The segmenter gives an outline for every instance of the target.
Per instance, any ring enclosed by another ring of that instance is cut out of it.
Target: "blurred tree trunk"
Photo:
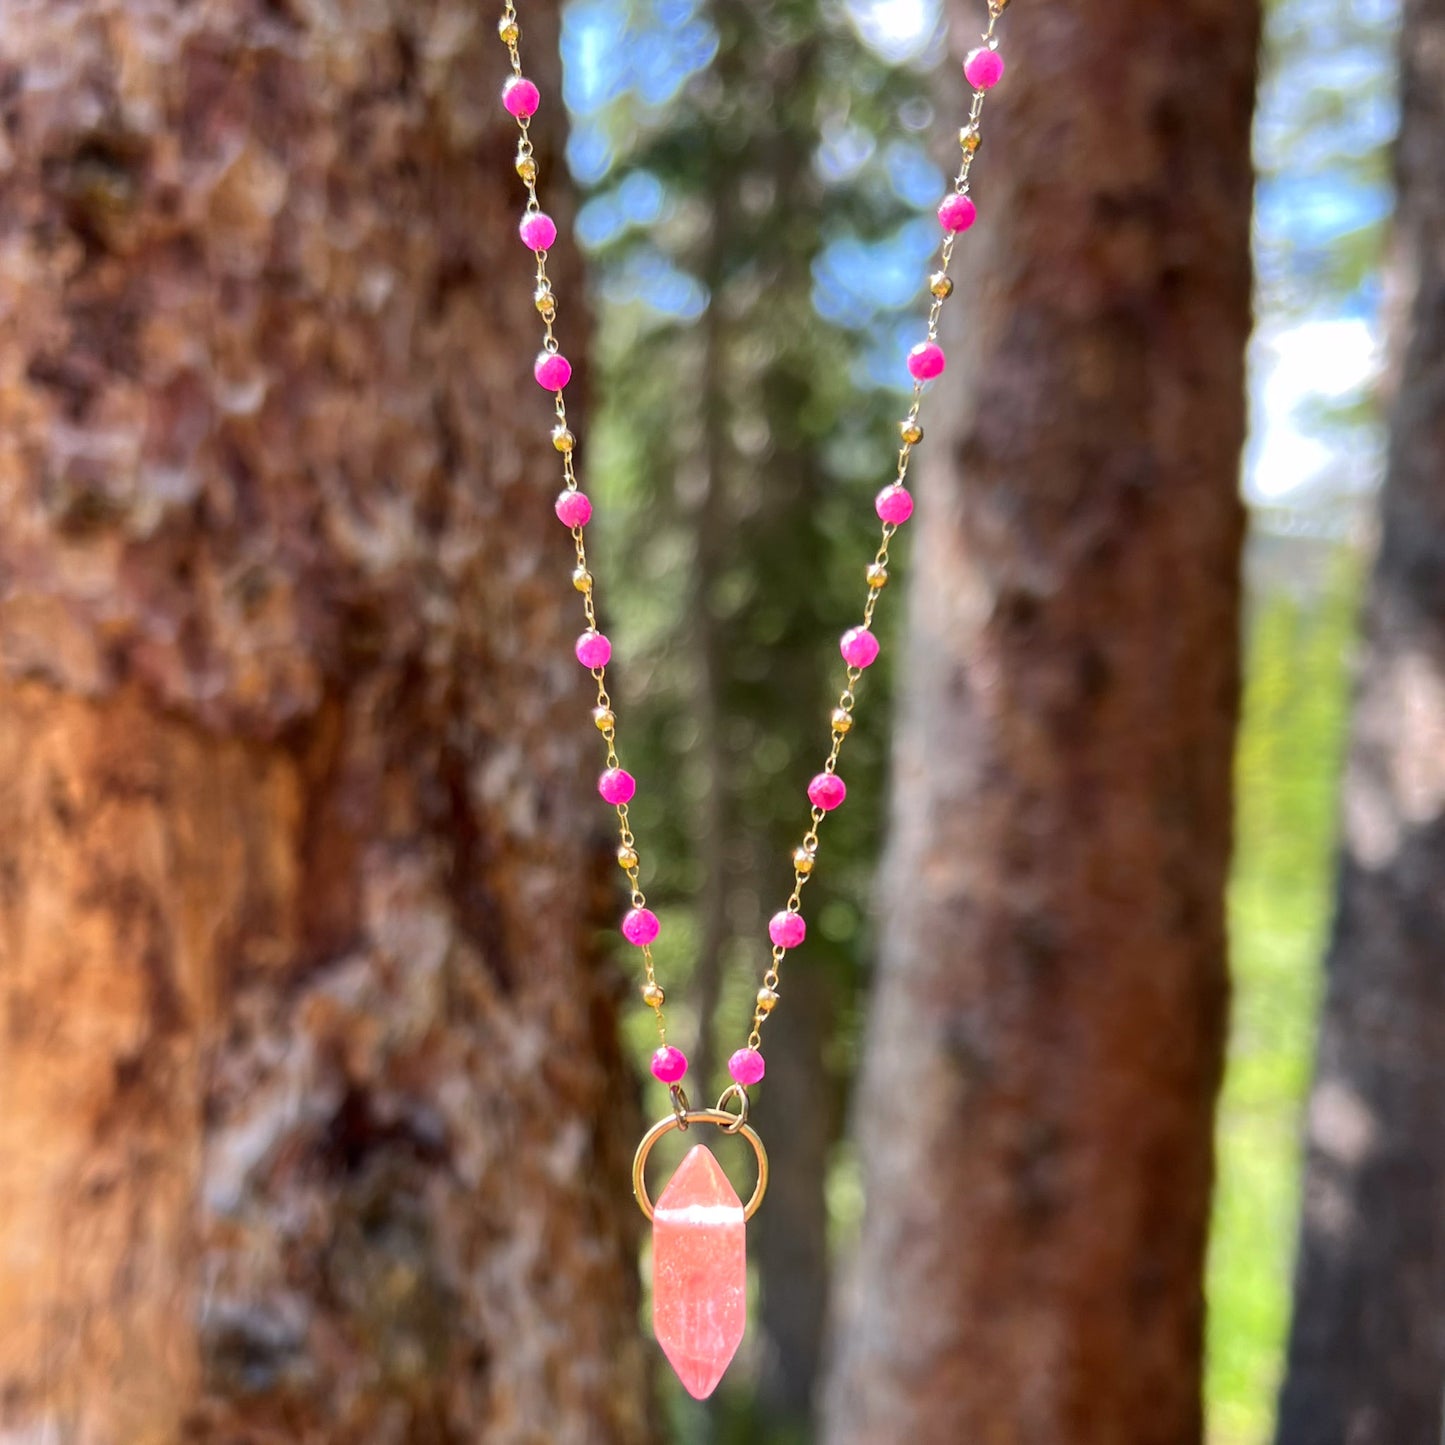
[[[565,641],[576,630],[568,549],[550,514],[548,403],[530,380],[530,264],[515,240],[514,130],[496,102],[504,61],[489,18],[465,0],[329,8],[286,0],[219,7],[49,0],[7,7],[0,33],[0,496],[0,1320],[0,1436],[86,1445],[169,1445],[173,1442],[639,1442],[648,1439],[646,1358],[636,1327],[636,1216],[625,1183],[635,1119],[614,1032],[617,986],[590,946],[599,879],[583,828],[586,696]],[[549,97],[536,133],[552,187],[561,179],[555,6],[528,6],[528,52]],[[581,341],[567,247],[557,258],[573,354]]]
[[[1259,6],[1214,0],[1034,0],[1008,9],[1004,38],[1011,71],[990,105],[976,191],[984,220],[960,247],[960,293],[951,313],[955,367],[929,411],[895,773],[894,819],[882,881],[881,951],[859,1098],[858,1136],[867,1200],[858,1264],[840,1318],[825,1426],[829,1445],[905,1440],[922,1445],[1184,1445],[1201,1437],[1202,1282],[1227,994],[1223,900],[1231,836],[1231,758],[1238,694],[1239,459],[1245,424],[1244,350],[1250,327],[1250,149]],[[982,6],[952,4],[954,51],[972,46]]]
[[[1328,990],[1309,1116],[1307,1165],[1294,1320],[1278,1436],[1281,1445],[1397,1445],[1441,1440],[1445,1427],[1445,933],[1445,168],[1445,0],[1406,0],[1402,38],[1403,116],[1398,156],[1397,273],[1403,284],[1402,342],[1389,467],[1382,498],[1381,540],[1367,607],[1364,657],[1346,779],[1338,913],[1328,961]]]

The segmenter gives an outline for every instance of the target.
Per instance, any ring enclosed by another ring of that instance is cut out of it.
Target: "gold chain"
[[[820,830],[828,810],[814,804],[808,830],[793,854],[794,884],[785,906],[788,913],[800,913],[803,889],[814,872],[820,844]],[[845,738],[851,730],[862,667],[848,665],[843,689],[831,716],[831,746],[822,771],[835,774]],[[928,280],[932,300],[927,321],[927,342],[936,342],[944,304],[955,288],[950,272],[958,232],[945,229],[937,268]],[[762,1028],[779,999],[780,970],[788,949],[775,944],[757,996],[747,1048],[754,1052],[760,1049]],[[619,828],[618,861],[630,885],[632,909],[643,909],[647,902],[640,884],[640,857],[625,801],[614,806]],[[868,588],[861,629],[870,630],[881,593],[889,580],[889,549],[899,524],[884,521],[876,554],[865,572]],[[971,166],[981,144],[980,125],[987,89],[977,88],[960,138],[962,159],[952,187],[958,196],[969,194]],[[547,250],[537,250],[535,304],[544,324],[543,351],[556,356],[560,347],[553,331],[559,305],[546,268]],[[607,768],[618,769],[617,720],[606,686],[606,665],[590,668],[598,689],[593,719],[605,743]],[[902,440],[897,459],[896,484],[905,484],[913,453],[924,437],[919,421],[925,382],[914,380],[910,407],[899,427]],[[526,215],[540,213],[537,185],[539,172],[530,136],[529,113],[515,115],[520,134],[515,167],[527,190]],[[571,527],[575,550],[574,588],[580,593],[588,630],[597,631],[595,583],[588,564],[583,525]],[[576,438],[568,426],[563,391],[555,390],[556,426],[552,433],[553,445],[561,455],[565,489],[578,491],[574,459]],[[664,990],[658,985],[650,944],[641,947],[645,978],[641,995],[655,1013],[660,1042],[665,1044]],[[508,51],[514,80],[521,81],[520,26],[514,0],[504,0],[498,32]],[[995,28],[1009,0],[988,0],[988,25],[982,36],[984,48],[996,49]]]

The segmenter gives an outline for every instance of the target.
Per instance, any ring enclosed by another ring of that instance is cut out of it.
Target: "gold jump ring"
[[[750,1102],[748,1094],[742,1085],[734,1082],[721,1095],[716,1106],[716,1111],[729,1113],[733,1121],[730,1126],[721,1126],[727,1134],[737,1134],[748,1122]],[[731,1100],[737,1100],[738,1108],[736,1114],[732,1114],[728,1107]]]
[[[744,1210],[744,1219],[751,1219],[761,1204],[768,1185],[769,1168],[766,1151],[758,1134],[745,1123],[739,1123],[738,1116],[721,1109],[702,1109],[688,1112],[685,1117],[686,1124],[710,1123],[729,1133],[736,1133],[747,1139],[756,1156],[758,1175],[754,1191]],[[669,1132],[683,1126],[683,1120],[674,1115],[663,1119],[651,1127],[640,1142],[633,1162],[633,1192],[640,1208],[650,1222],[654,1216],[654,1207],[646,1188],[645,1169],[647,1160],[655,1144]]]

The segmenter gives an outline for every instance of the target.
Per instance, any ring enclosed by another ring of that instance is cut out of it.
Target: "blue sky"
[[[1261,175],[1255,221],[1259,324],[1249,355],[1252,428],[1242,474],[1246,497],[1264,505],[1337,509],[1373,489],[1380,476],[1382,448],[1376,425],[1331,421],[1378,385],[1382,363],[1379,278],[1367,265],[1359,277],[1340,280],[1339,256],[1373,236],[1392,204],[1384,169],[1374,162],[1395,129],[1395,104],[1389,74],[1399,0],[1272,0],[1267,66],[1255,137]],[[580,184],[596,189],[579,214],[579,239],[595,248],[633,227],[644,233],[668,219],[668,196],[656,178],[636,174],[613,188],[605,183],[614,157],[608,130],[664,104],[714,57],[715,39],[695,0],[649,0],[646,25],[623,31],[619,0],[571,0],[565,22],[566,97],[574,125],[567,158]],[[917,337],[919,287],[937,238],[928,214],[945,181],[903,125],[886,158],[899,200],[921,212],[881,242],[839,235],[817,260],[815,302],[830,320],[864,330],[872,344],[858,381],[863,385],[897,385],[903,351]],[[847,11],[863,41],[894,63],[926,66],[941,55],[940,0],[847,0]],[[682,320],[697,319],[708,304],[704,290],[655,248],[642,247],[603,283],[608,300],[643,298]],[[825,179],[841,180],[870,159],[874,142],[844,127],[824,138],[815,162]]]

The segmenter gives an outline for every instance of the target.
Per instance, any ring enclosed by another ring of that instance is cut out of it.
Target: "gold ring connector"
[[[729,1126],[721,1126],[726,1133],[733,1134],[739,1133],[746,1125],[748,1120],[750,1103],[748,1094],[742,1085],[735,1082],[728,1087],[719,1098],[716,1107],[717,1112],[729,1113],[729,1102],[736,1100],[738,1104],[738,1111],[731,1116],[734,1122]]]
[[[633,1192],[644,1215],[650,1222],[654,1216],[654,1207],[646,1188],[645,1169],[648,1157],[656,1143],[672,1130],[698,1123],[710,1123],[731,1134],[741,1134],[752,1147],[756,1157],[758,1174],[755,1189],[744,1209],[744,1219],[751,1219],[761,1204],[768,1185],[769,1169],[766,1151],[758,1134],[735,1114],[720,1108],[689,1111],[683,1123],[676,1114],[663,1119],[649,1129],[638,1146],[633,1165]]]

